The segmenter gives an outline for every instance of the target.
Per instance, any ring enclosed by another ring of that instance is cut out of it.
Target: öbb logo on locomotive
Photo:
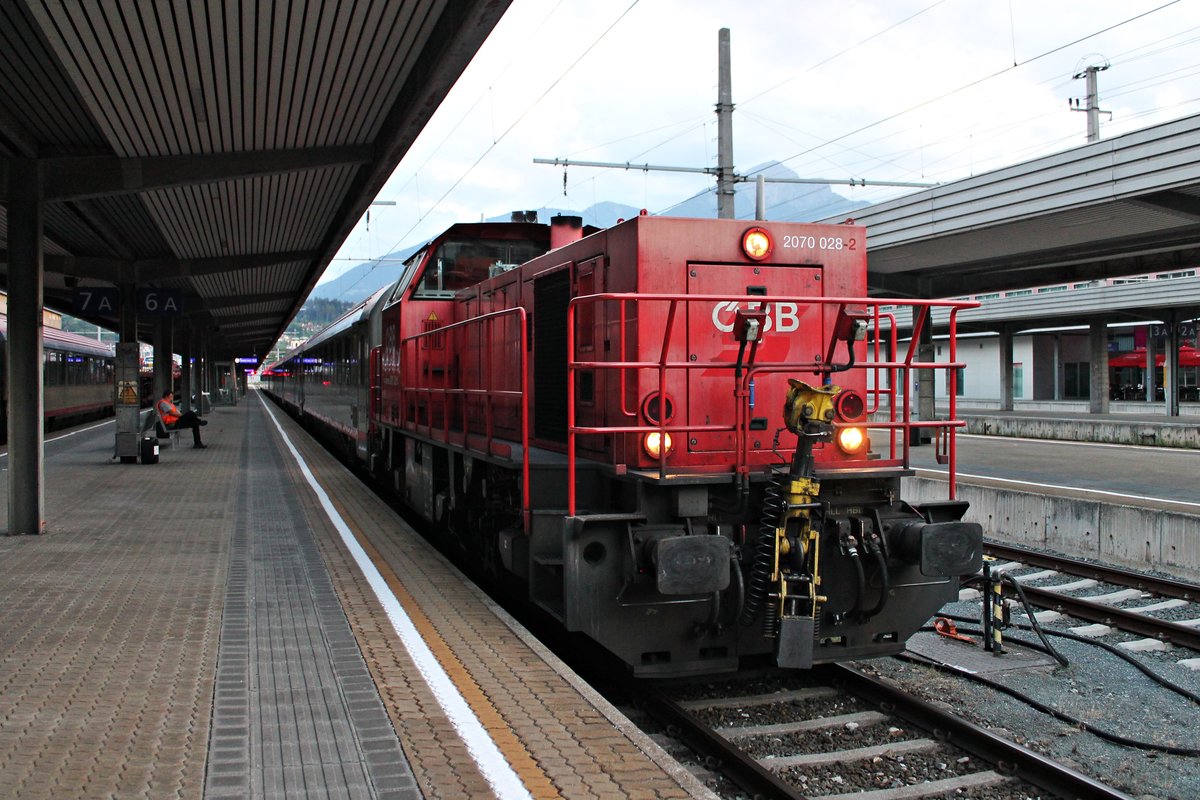
[[[951,320],[970,302],[882,300],[867,297],[864,229],[857,226],[669,218],[643,215],[608,229],[584,228],[578,218],[454,225],[407,259],[396,281],[262,373],[269,393],[390,485],[398,498],[489,571],[523,581],[530,599],[567,627],[600,643],[641,675],[727,672],[756,656],[793,668],[895,653],[938,608],[957,596],[958,578],[980,568],[982,527],[963,519],[968,505],[950,495],[944,502],[905,502],[900,479],[909,474],[905,438],[917,425],[938,427],[938,440],[952,448],[957,419],[915,423],[900,393],[914,369],[954,371],[962,364],[921,362],[908,343],[897,340],[894,314],[914,312],[915,326],[932,325],[932,309]]]

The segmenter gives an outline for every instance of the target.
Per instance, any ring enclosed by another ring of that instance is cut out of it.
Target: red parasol
[[[1117,355],[1109,358],[1109,368],[1137,367],[1144,368],[1146,364],[1146,352],[1144,347],[1130,352]],[[1184,367],[1191,367],[1200,366],[1200,350],[1189,345],[1182,345],[1179,350],[1179,366]],[[1156,365],[1161,366],[1165,363],[1165,353],[1158,351],[1155,355]]]

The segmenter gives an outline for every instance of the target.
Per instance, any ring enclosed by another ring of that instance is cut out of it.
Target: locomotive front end
[[[808,668],[817,663],[888,654],[902,650],[905,640],[945,603],[956,599],[959,577],[979,571],[982,555],[982,526],[960,519],[968,506],[960,501],[915,507],[897,500],[898,480],[883,475],[873,476],[860,469],[822,480],[815,467],[814,444],[848,436],[855,443],[862,441],[857,425],[834,426],[847,395],[834,385],[815,386],[793,379],[783,408],[787,430],[798,438],[788,469],[776,471],[767,493],[763,518],[749,566],[748,591],[738,622],[746,627],[758,623],[763,638],[775,641],[775,658],[780,667]]]
[[[896,302],[867,299],[862,228],[762,223],[745,229],[732,222],[641,219],[629,247],[612,235],[604,265],[604,288],[592,283],[571,302],[568,423],[569,506],[564,563],[565,622],[616,652],[640,674],[672,674],[736,669],[740,657],[771,655],[779,666],[802,669],[821,663],[892,654],[957,592],[960,578],[981,568],[982,526],[964,520],[965,501],[910,504],[901,497],[910,435],[920,425],[937,428],[940,449],[953,459],[954,419],[912,422],[903,392],[914,370],[956,370],[959,363],[920,363],[911,344],[898,338]],[[915,319],[933,325],[932,309],[951,322],[961,302],[917,301]],[[577,465],[586,456],[611,459],[612,480],[581,477]]]

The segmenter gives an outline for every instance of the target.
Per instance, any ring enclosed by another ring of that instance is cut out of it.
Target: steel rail
[[[1010,741],[885,682],[845,665],[838,664],[818,667],[816,671],[865,700],[878,706],[886,713],[893,713],[933,733],[935,737],[996,765],[999,773],[1014,777],[1066,798],[1083,798],[1101,800],[1134,800],[1131,796],[1044,756]]]
[[[1002,544],[990,541],[985,543],[985,551],[990,554],[1044,569],[1052,569],[1066,573],[1145,590],[1164,597],[1200,602],[1200,585],[1182,580],[1150,575],[1127,569],[1077,560],[1070,557],[1045,553],[1009,544]]]
[[[1123,630],[1185,647],[1200,652],[1200,628],[1192,628],[1176,623],[1155,618],[1149,615],[1118,608],[1111,605],[1092,602],[1085,598],[1080,598],[1047,589],[1040,589],[1022,585],[1023,592],[1030,603],[1045,608],[1063,612],[1081,619],[1113,626]]]
[[[697,752],[719,762],[718,771],[752,797],[767,800],[778,798],[785,800],[805,800],[806,796],[773,773],[744,751],[696,718],[676,703],[653,692],[641,691],[639,695],[644,703],[644,710],[653,716],[662,724],[672,729],[671,733]]]
[[[1194,628],[1144,614],[1057,591],[1051,587],[1041,588],[1022,584],[1022,589],[1029,602],[1040,607],[1066,613],[1084,620],[1114,626],[1122,630],[1167,642],[1200,652],[1200,628]],[[1052,569],[1068,574],[1136,588],[1162,596],[1200,603],[1200,586],[1180,580],[1147,575],[1127,569],[1096,564],[1039,552],[1020,547],[988,542],[984,549],[994,555],[1045,569]]]

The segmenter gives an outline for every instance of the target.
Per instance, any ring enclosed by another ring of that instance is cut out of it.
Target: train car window
[[[405,261],[400,277],[387,300],[385,305],[390,305],[400,300],[410,284],[417,269],[424,259],[428,248],[422,248]]]
[[[363,337],[356,333],[352,338],[350,352],[351,359],[350,380],[351,385],[356,387],[367,383],[363,378],[363,363],[365,359],[362,355],[364,349],[363,344]]]
[[[82,355],[74,353],[64,353],[66,363],[67,381],[67,385],[85,385],[87,382],[87,370],[86,357]]]
[[[44,384],[48,386],[59,386],[63,385],[63,364],[61,359],[61,355],[58,351],[50,350],[45,352],[44,363]]]

